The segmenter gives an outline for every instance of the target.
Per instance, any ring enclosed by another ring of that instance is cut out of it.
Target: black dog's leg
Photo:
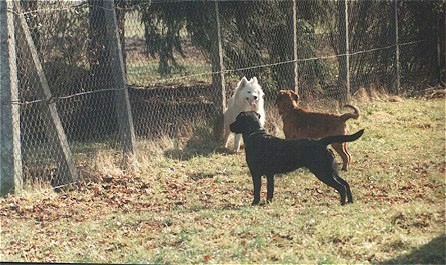
[[[335,178],[335,180],[343,185],[344,185],[345,188],[347,193],[347,203],[353,203],[353,200],[351,191],[348,183],[338,175],[336,175]]]
[[[267,177],[267,202],[271,202],[273,198],[274,192],[274,175],[270,175],[268,176]]]
[[[261,182],[261,175],[252,175],[253,187],[254,190],[253,191],[254,198],[252,204],[252,205],[256,205],[259,204],[260,200]]]
[[[329,186],[335,189],[340,194],[341,200],[340,198],[341,205],[345,205],[346,193],[346,187],[342,184],[335,180],[334,175],[329,174],[331,175],[327,175],[319,176],[321,175],[316,175],[318,179],[319,179],[324,183]]]

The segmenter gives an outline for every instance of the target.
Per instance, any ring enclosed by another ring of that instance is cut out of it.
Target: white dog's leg
[[[229,142],[229,137],[231,133],[229,125],[230,125],[232,118],[233,114],[231,109],[227,109],[224,114],[224,128],[223,126],[224,132],[224,138],[225,148],[228,148]]]
[[[242,134],[235,134],[234,141],[234,150],[235,152],[239,152],[240,147],[241,143],[240,142],[242,138]]]
[[[229,141],[229,137],[231,133],[229,128],[225,128],[224,131],[224,136],[225,148],[228,148]]]

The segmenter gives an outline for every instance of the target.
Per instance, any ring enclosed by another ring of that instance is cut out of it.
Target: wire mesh
[[[106,31],[106,11],[101,0],[75,1],[21,1],[23,11],[10,10],[15,16],[19,102],[11,102],[20,106],[20,119],[23,174],[27,179],[43,179],[57,186],[68,181],[64,173],[66,154],[61,153],[50,130],[54,117],[48,115],[48,106],[54,103],[77,168],[76,156],[81,152],[77,146],[97,142],[106,142],[119,151],[121,147],[116,109],[116,92],[128,89],[134,128],[138,138],[181,137],[193,124],[204,123],[210,126],[216,115],[216,106],[212,81],[212,36],[215,7],[212,1],[115,1],[118,30],[121,42],[127,88],[117,87],[112,68],[115,58],[111,57],[108,49],[111,44]],[[295,89],[294,68],[297,63],[297,86],[302,102],[325,100],[332,103],[342,98],[346,81],[340,71],[344,59],[349,58],[350,92],[352,96],[360,89],[379,89],[395,93],[397,66],[401,71],[401,93],[410,93],[427,85],[438,83],[445,71],[444,1],[397,1],[396,9],[393,1],[347,1],[348,49],[346,54],[341,52],[345,21],[341,21],[340,11],[345,1],[263,1],[221,1],[217,10],[221,23],[224,73],[226,78],[226,98],[232,95],[235,85],[242,76],[250,77],[257,76],[266,94],[265,102],[271,109],[277,89]],[[51,92],[51,97],[45,96],[35,63],[30,59],[32,51],[37,53]],[[36,50],[31,49],[20,26],[19,15],[24,15]],[[297,8],[297,20],[293,21],[293,8]],[[292,35],[296,24],[297,39]],[[400,52],[398,65],[396,53],[397,48]]]
[[[401,67],[401,79],[402,85],[407,92],[414,92],[435,82],[433,81],[439,79],[438,73],[435,69],[439,70],[436,65],[442,65],[435,56],[439,52],[437,46],[439,40],[436,39],[441,32],[445,32],[445,24],[444,19],[445,15],[445,5],[440,6],[441,3],[434,1],[405,1],[398,4],[399,17],[398,15],[399,26]],[[442,9],[443,15],[438,16],[432,15],[426,15],[436,10],[438,8]],[[445,42],[443,37],[443,49],[442,56],[444,61],[445,55],[444,44]],[[443,19],[443,24],[439,25],[441,16]],[[444,62],[442,66],[444,72]],[[441,31],[439,27],[443,28]]]

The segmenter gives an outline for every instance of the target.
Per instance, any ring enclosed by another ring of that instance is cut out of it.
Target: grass
[[[145,60],[140,56],[137,64],[128,63],[128,82],[134,85],[147,86],[148,84],[171,83],[177,82],[189,84],[193,83],[202,82],[211,80],[211,66],[201,61],[194,61],[186,59],[181,59],[177,62],[184,68],[176,70],[174,70],[170,75],[162,76],[158,73],[159,61],[155,59],[147,59]],[[193,73],[206,73],[204,74],[191,74]],[[141,60],[147,61],[141,64]]]
[[[76,189],[58,194],[48,189],[30,190],[0,200],[1,227],[0,260],[5,261],[132,263],[321,263],[445,263],[445,118],[445,100],[405,99],[401,102],[378,101],[358,104],[362,112],[361,120],[349,121],[351,132],[365,127],[365,136],[348,146],[354,160],[348,172],[341,174],[351,185],[355,203],[344,207],[340,206],[338,195],[303,169],[277,178],[275,202],[255,207],[250,207],[252,186],[244,156],[222,152],[219,144],[212,141],[212,131],[201,129],[189,143],[181,143],[165,138],[155,142],[139,141],[137,161],[126,167],[121,167],[121,161],[112,150],[98,150],[96,156],[90,158],[95,178]],[[262,191],[265,199],[265,182]]]

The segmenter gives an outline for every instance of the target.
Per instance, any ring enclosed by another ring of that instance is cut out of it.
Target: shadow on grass
[[[199,156],[208,156],[214,153],[227,154],[231,154],[226,148],[222,147],[223,143],[220,141],[216,140],[211,130],[208,128],[201,127],[195,129],[193,134],[187,142],[182,147],[174,148],[165,151],[164,155],[170,158],[185,161],[189,160],[194,157]]]
[[[446,264],[446,234],[443,234],[433,239],[428,243],[414,250],[408,254],[398,256],[390,260],[385,261],[380,264]]]

